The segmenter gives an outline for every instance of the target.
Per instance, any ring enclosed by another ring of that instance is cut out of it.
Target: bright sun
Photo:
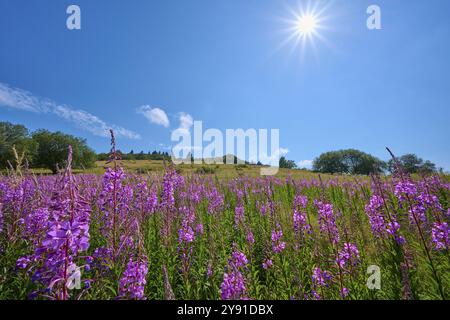
[[[300,17],[299,17],[297,25],[297,30],[299,34],[304,35],[309,35],[315,32],[317,27],[317,22],[316,18],[312,15],[311,14],[307,14]]]
[[[282,18],[280,19],[286,24],[286,28],[283,31],[287,34],[286,39],[282,42],[278,48],[280,48],[290,43],[291,45],[291,54],[298,48],[300,49],[300,59],[304,58],[308,48],[312,49],[312,53],[316,56],[316,45],[319,43],[323,43],[330,47],[330,43],[324,33],[330,29],[329,20],[332,15],[329,11],[331,1],[326,3],[321,0],[302,0],[302,4],[298,4],[297,8],[292,8],[288,6],[290,17]]]

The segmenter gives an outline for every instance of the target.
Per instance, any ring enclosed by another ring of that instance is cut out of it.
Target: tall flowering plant
[[[221,296],[222,300],[243,300],[247,299],[247,290],[244,277],[242,273],[243,269],[247,266],[248,262],[247,258],[244,253],[234,248],[231,259],[229,259],[227,267],[223,277],[223,281],[221,285]]]
[[[55,192],[48,210],[48,220],[45,227],[45,235],[42,240],[38,243],[33,255],[19,260],[19,264],[23,267],[28,267],[26,262],[30,262],[34,266],[29,270],[34,270],[32,279],[46,286],[46,295],[52,298],[65,300],[69,298],[69,290],[75,288],[79,289],[81,270],[77,263],[83,263],[81,254],[87,251],[89,244],[89,226],[91,209],[78,192],[76,182],[71,170],[72,160],[72,149],[69,145],[69,152],[66,171],[61,178],[60,184],[55,188]]]

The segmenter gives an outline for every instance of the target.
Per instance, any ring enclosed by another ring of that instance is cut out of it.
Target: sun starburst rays
[[[287,45],[291,45],[291,54],[299,53],[303,61],[305,54],[309,49],[315,56],[317,47],[317,43],[320,42],[327,44],[327,40],[324,35],[324,31],[328,29],[327,24],[328,17],[325,13],[329,5],[321,5],[321,1],[316,1],[312,2],[303,3],[296,8],[287,7],[291,17],[282,19],[286,26],[282,32],[287,35],[280,45],[279,48],[283,47]]]

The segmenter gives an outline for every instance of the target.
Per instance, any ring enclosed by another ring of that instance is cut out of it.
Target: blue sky
[[[163,149],[170,144],[170,133],[182,124],[189,126],[189,119],[202,120],[204,128],[280,128],[280,146],[289,150],[287,157],[296,161],[313,159],[322,152],[344,148],[357,148],[387,160],[386,145],[399,155],[412,152],[450,171],[449,127],[450,111],[450,36],[450,1],[394,0],[351,0],[317,1],[319,9],[326,8],[322,14],[321,41],[317,36],[303,48],[285,40],[290,36],[287,19],[293,19],[292,12],[307,6],[307,1],[214,0],[109,1],[1,0],[0,5],[0,120],[24,124],[32,130],[44,128],[54,131],[59,130],[82,137],[97,151],[108,151],[110,142],[102,131],[110,126],[117,130],[119,148],[126,151]],[[66,29],[66,9],[72,3],[81,7],[82,30]],[[382,30],[368,30],[366,9],[372,3],[381,7]]]

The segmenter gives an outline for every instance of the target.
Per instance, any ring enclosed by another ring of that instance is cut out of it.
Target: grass
[[[219,178],[233,178],[241,176],[254,177],[260,176],[261,166],[251,165],[248,164],[244,165],[210,164],[181,164],[176,166],[178,172],[185,175],[198,174],[217,176]],[[164,173],[164,165],[163,161],[157,160],[121,160],[120,164],[127,172],[144,174],[155,173]],[[307,170],[287,169],[280,169],[275,176],[279,178],[285,178],[289,176],[293,178],[317,178],[317,174]],[[99,175],[104,174],[106,168],[113,166],[105,161],[96,161],[94,168],[82,169],[73,169],[73,173],[78,174],[82,173],[89,174],[95,174]],[[30,172],[37,175],[49,175],[53,173],[49,169],[33,168]],[[329,177],[332,175],[322,174],[323,177]],[[344,178],[349,176],[342,175]],[[6,173],[4,169],[2,172]]]

